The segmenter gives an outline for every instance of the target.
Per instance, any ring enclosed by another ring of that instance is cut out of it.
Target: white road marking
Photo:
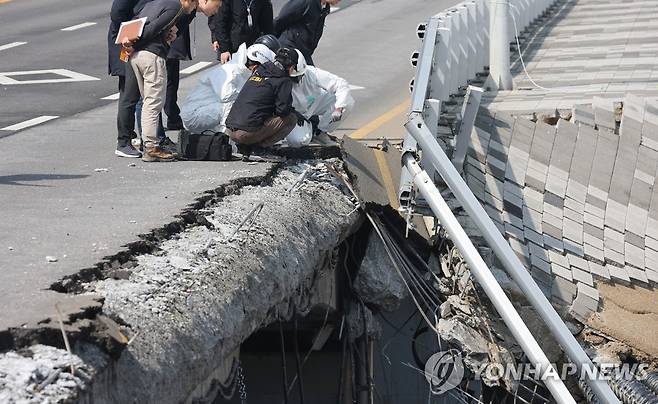
[[[119,98],[120,93],[117,92],[117,93],[101,98],[103,100],[118,100]]]
[[[10,72],[0,72],[0,85],[40,84],[60,83],[71,82],[96,81],[101,79],[95,77],[75,72],[65,69],[50,69],[48,70],[20,71]],[[37,75],[39,74],[50,74],[62,76],[64,78],[50,79],[22,80],[17,80],[11,77],[22,76]]]
[[[196,72],[212,64],[212,62],[199,62],[186,68],[180,71],[180,74],[191,74]]]
[[[365,87],[354,85],[349,85],[350,90],[356,91],[357,90],[361,90],[365,89]]]
[[[7,131],[15,131],[23,129],[43,123],[60,117],[58,116],[47,116],[47,115],[31,119],[26,121],[2,128],[0,130]]]
[[[27,44],[27,42],[15,42],[7,44],[4,45],[0,45],[0,51],[16,47]]]
[[[61,29],[61,31],[74,31],[79,29],[84,28],[98,24],[95,22],[87,22],[79,24],[64,28]]]

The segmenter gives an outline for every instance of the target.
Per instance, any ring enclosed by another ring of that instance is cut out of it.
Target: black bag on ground
[[[224,133],[207,130],[200,133],[192,133],[185,129],[179,131],[178,146],[177,144],[179,158],[190,160],[221,161],[230,161],[232,157],[232,147],[229,141],[229,137]]]

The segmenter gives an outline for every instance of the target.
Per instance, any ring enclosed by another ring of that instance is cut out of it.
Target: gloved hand
[[[337,122],[341,120],[342,118],[343,112],[343,108],[336,108],[333,112],[331,122]]]
[[[298,111],[294,111],[297,121],[297,126],[303,126],[306,121],[307,121],[305,117],[300,113]]]

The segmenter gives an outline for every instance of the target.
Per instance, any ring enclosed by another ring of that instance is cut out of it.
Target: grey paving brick
[[[573,116],[574,122],[581,123],[588,125],[592,127],[595,126],[594,111],[591,104],[575,104],[572,109]]]
[[[589,286],[583,283],[578,283],[577,286],[577,293],[583,293],[588,296],[592,298],[593,300],[598,301],[600,297],[599,292],[596,288]]]
[[[504,208],[503,202],[495,196],[488,192],[485,192],[485,196],[484,200],[487,204],[496,208],[497,210],[502,211]]]
[[[638,154],[636,170],[635,176],[645,180],[644,181],[650,184],[653,184],[653,180],[649,180],[649,178],[654,178],[656,174],[656,170],[658,169],[658,151],[649,148],[641,144],[638,149]],[[644,174],[643,176],[638,173]]]
[[[623,267],[619,267],[614,265],[606,264],[605,267],[613,280],[615,279],[620,280],[627,282],[630,282],[630,278],[625,268]]]
[[[578,203],[583,206],[586,200],[587,192],[587,186],[584,185],[571,178],[568,180],[566,193],[567,197],[565,201],[571,198],[574,202]]]
[[[594,258],[600,261],[604,261],[605,259],[604,251],[587,243],[584,243],[583,246],[585,254],[585,256]]]
[[[577,286],[570,281],[559,277],[556,277],[553,281],[552,289],[551,291],[553,296],[563,302],[570,304],[576,296],[577,290]]]
[[[605,228],[604,227],[604,219],[598,216],[594,215],[589,212],[586,211],[584,214],[584,223],[588,223],[592,225],[601,229]]]
[[[527,244],[530,253],[531,261],[537,260],[537,259],[545,261],[549,261],[548,253],[545,248],[541,245],[536,244],[530,240]]]
[[[556,239],[558,240],[558,241],[563,239],[562,227],[557,227],[551,224],[545,222],[542,224],[543,228],[543,232],[545,236],[547,235]],[[562,249],[562,247],[559,248]]]
[[[529,252],[528,248],[526,244],[514,238],[509,238],[508,241],[512,249],[516,252],[524,256],[529,257]]]
[[[645,245],[645,238],[631,232],[627,231],[624,236],[625,242],[633,245],[641,249],[644,249]]]
[[[560,252],[564,252],[564,245],[562,239],[559,239],[552,236],[546,233],[543,235],[544,241],[544,243],[545,247],[550,248],[556,250]]]
[[[551,265],[551,272],[555,275],[567,280],[572,281],[573,279],[572,274],[570,268],[566,267],[565,267],[554,262],[552,262]]]
[[[658,251],[658,240],[655,239],[651,237],[647,237],[643,239],[645,247],[651,249],[655,251]]]
[[[627,206],[623,205],[616,201],[609,199],[607,207],[605,213],[605,217],[604,221],[606,226],[610,227],[620,232],[624,232],[626,226]]]
[[[606,266],[600,264],[592,261],[589,261],[588,263],[590,271],[591,274],[595,276],[608,280],[610,279],[610,275]]]
[[[532,255],[531,258],[531,263],[534,267],[539,269],[546,274],[550,275],[551,273],[551,264],[546,261],[539,259],[534,259],[534,261]],[[546,278],[545,281],[549,281],[552,279],[550,278]]]
[[[616,126],[614,108],[612,100],[599,97],[594,97],[592,104],[594,115],[595,124],[599,127],[604,127],[613,130],[617,127]]]
[[[655,271],[647,269],[645,272],[650,283],[654,283],[654,284],[658,283],[658,271]]]
[[[588,271],[589,269],[586,260],[579,256],[577,256],[572,254],[568,254],[566,255],[570,265],[573,267],[578,268],[582,270]]]
[[[584,240],[583,239],[583,224],[572,220],[566,217],[565,217],[563,221],[563,237],[569,240],[574,243],[578,244],[582,244]]]
[[[485,177],[485,190],[489,193],[495,197],[502,203],[503,197],[503,182],[488,173]]]
[[[521,230],[523,229],[524,225],[523,220],[519,217],[514,214],[510,213],[510,210],[508,210],[506,205],[506,209],[503,212],[502,219],[503,217],[504,222],[508,223],[516,227]]]
[[[624,265],[625,263],[625,256],[622,254],[610,248],[606,247],[604,247],[604,254],[606,262],[611,262],[620,265]]]
[[[564,199],[550,192],[545,192],[544,195],[544,202],[545,202],[561,210],[564,206]]]
[[[600,238],[593,236],[585,231],[583,234],[583,242],[590,245],[595,247],[598,249],[603,250],[604,246],[604,243],[603,238]]]
[[[650,248],[646,248],[644,249],[645,257],[645,267],[648,268],[655,270],[658,270],[658,251],[654,250]]]
[[[629,243],[625,243],[625,250],[624,254],[626,263],[634,266],[644,268],[645,262],[644,249]]]
[[[605,131],[599,131],[594,160],[590,177],[589,185],[599,189],[605,192],[608,192],[609,188],[617,152],[618,139],[616,135],[606,133]]]
[[[505,234],[509,236],[514,237],[521,241],[525,241],[523,230],[520,229],[516,227],[509,223],[505,223],[504,227],[505,229]]]
[[[555,216],[545,211],[542,215],[542,222],[545,223],[549,224],[559,229],[563,228],[563,217],[561,216]]]
[[[571,164],[569,178],[576,182],[584,185],[588,185],[594,159],[597,139],[598,136],[596,131],[592,127],[580,125],[575,147],[574,154],[575,158],[572,159]]]
[[[582,245],[580,244],[576,244],[572,242],[569,240],[564,240],[564,243],[563,241],[565,251],[570,253],[581,257],[584,256],[584,250]]]
[[[583,215],[585,208],[585,196],[583,197],[582,202],[578,200],[573,199],[568,196],[565,199],[565,205],[564,203],[565,208],[571,209],[572,210],[581,215]]]
[[[610,248],[624,255],[624,246],[625,238],[624,234],[613,229],[605,226],[604,233],[604,245],[606,248]]]
[[[513,182],[509,181],[505,181],[504,184],[504,193],[505,195],[509,194],[514,195],[520,198],[521,199],[523,199],[524,194],[523,193],[523,188],[522,188]]]
[[[646,235],[655,239],[658,239],[658,220],[648,217],[647,220]]]
[[[635,233],[640,235],[640,237],[644,237],[645,235],[647,219],[648,219],[648,211],[637,206],[633,204],[629,204],[626,219],[626,232]]]
[[[568,173],[570,169],[573,155],[578,134],[578,126],[570,122],[560,119],[557,125],[557,130],[555,138],[554,147],[551,156],[550,165],[558,168]]]
[[[564,211],[564,215],[565,219],[568,219],[581,225],[581,228],[584,219],[583,214],[569,208],[565,206]]]
[[[631,279],[631,281],[636,280],[634,281],[638,281],[649,284],[649,281],[646,272],[643,270],[641,270],[632,266],[626,266],[625,269]]]
[[[572,265],[571,270],[574,281],[577,281],[582,282],[590,286],[593,286],[594,284],[592,275],[588,272],[579,268],[573,267]]]

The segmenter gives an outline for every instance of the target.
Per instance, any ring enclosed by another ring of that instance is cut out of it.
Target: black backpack
[[[221,132],[215,132],[210,130],[206,130],[200,133],[192,133],[185,129],[179,131],[178,146],[177,144],[179,158],[190,160],[221,161],[230,161],[232,158],[232,147],[229,141],[229,137],[225,134]]]

